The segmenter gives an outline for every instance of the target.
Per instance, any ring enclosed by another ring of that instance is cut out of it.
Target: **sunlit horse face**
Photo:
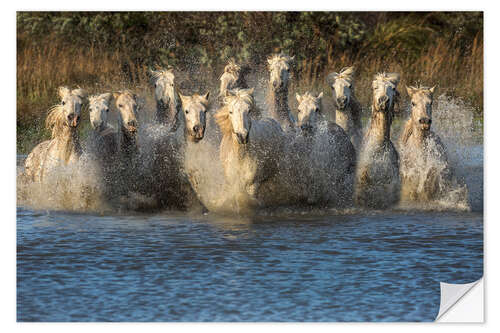
[[[206,126],[206,114],[208,105],[209,91],[205,95],[201,95],[195,94],[192,96],[184,96],[179,94],[180,100],[181,98],[182,109],[185,119],[185,130],[188,138],[192,141],[197,142],[203,139]]]
[[[70,127],[76,128],[80,122],[81,116],[82,107],[87,97],[87,92],[80,88],[72,90],[66,87],[60,87],[58,92],[61,99],[61,105],[63,109],[63,113],[65,118],[65,124]]]
[[[268,59],[268,67],[270,74],[270,83],[275,91],[283,91],[287,89],[290,75],[290,64],[294,57],[290,57],[285,55],[279,54],[281,55],[275,55],[269,58]]]
[[[97,130],[107,125],[108,117],[112,95],[111,93],[107,93],[103,94],[89,97],[89,109],[90,123],[93,129]]]
[[[297,126],[302,130],[304,134],[310,134],[314,132],[316,125],[319,120],[321,107],[321,100],[323,96],[322,92],[316,97],[315,97],[308,92],[301,96],[298,94],[295,95],[299,104],[298,109],[297,122]]]
[[[340,73],[333,72],[328,76],[328,80],[333,92],[333,97],[336,104],[338,110],[344,110],[350,102],[353,95],[353,81],[354,67],[348,67],[342,69]]]
[[[241,72],[241,67],[234,62],[234,60],[230,60],[228,64],[225,67],[224,72],[220,78],[220,90],[219,97],[222,98],[226,95],[226,91],[236,88],[236,84],[240,78]]]
[[[239,89],[232,91],[228,91],[224,102],[228,109],[229,117],[232,125],[233,133],[239,144],[247,144],[249,140],[249,136],[251,125],[250,113],[254,107],[253,94],[254,88],[248,89]]]
[[[130,136],[134,136],[137,132],[138,127],[137,114],[137,96],[129,91],[122,92],[118,92],[113,94],[115,101],[115,105],[117,109],[120,116],[122,126],[126,134]]]
[[[380,112],[385,112],[389,111],[393,107],[397,94],[396,88],[399,82],[400,78],[399,74],[395,73],[384,73],[376,75],[374,81],[372,82],[373,96],[373,106],[375,111]]]
[[[153,77],[153,81],[155,89],[155,96],[157,101],[160,101],[166,105],[169,105],[172,101],[175,105],[177,103],[177,99],[175,91],[175,86],[174,79],[175,81],[175,76],[172,69],[167,69],[169,70],[150,71]]]
[[[424,87],[417,88],[409,86],[411,87],[406,87],[409,96],[411,100],[411,115],[412,121],[415,127],[423,131],[429,131],[431,127],[432,119],[432,111],[433,95],[435,87],[430,88]]]

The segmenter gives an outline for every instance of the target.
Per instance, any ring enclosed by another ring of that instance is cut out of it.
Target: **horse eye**
[[[62,105],[65,105],[65,101],[62,101]]]
[[[157,83],[155,83],[154,85],[155,89],[157,87]]]
[[[189,112],[189,110],[185,110],[185,113],[188,114]]]
[[[415,106],[415,103],[413,102],[410,104],[413,106]]]
[[[315,111],[318,112],[319,110],[319,108],[316,108]]]
[[[121,108],[124,106],[121,104],[117,105]]]
[[[108,108],[104,111],[109,112],[109,108]]]

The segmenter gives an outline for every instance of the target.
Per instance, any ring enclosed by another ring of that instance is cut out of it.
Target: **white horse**
[[[347,67],[342,69],[339,73],[334,72],[328,75],[327,80],[332,89],[333,93],[334,104],[336,108],[335,115],[335,122],[345,130],[355,148],[359,150],[362,135],[361,122],[361,107],[354,94],[354,67]]]
[[[117,132],[108,122],[109,112],[112,107],[111,103],[114,96],[110,93],[106,93],[98,95],[89,96],[89,114],[92,130],[89,137],[89,145],[87,150],[101,162],[110,162],[117,152],[118,148],[117,137]]]
[[[464,206],[468,206],[467,199],[467,190],[465,186],[458,186],[454,173],[449,163],[445,147],[438,136],[431,130],[433,98],[435,87],[405,87],[411,100],[411,115],[405,125],[403,133],[400,138],[400,168],[402,185],[401,190],[401,202],[426,202],[443,199],[453,191],[464,192],[462,196],[464,202]]]
[[[295,94],[298,102],[297,125],[299,132],[296,136],[286,136],[290,140],[285,147],[286,152],[279,170],[285,170],[282,174],[281,181],[288,182],[282,186],[289,188],[285,191],[290,194],[289,203],[312,205],[344,207],[352,203],[353,188],[356,154],[354,149],[348,137],[342,128],[333,123],[328,124],[322,112],[321,100],[324,93],[315,96],[308,92],[303,95]]]
[[[124,91],[114,92],[113,95],[115,101],[114,106],[115,110],[118,112],[119,120],[119,153],[125,157],[130,157],[138,152],[137,139],[138,122],[137,117],[138,107],[136,94],[133,93],[125,89]]]
[[[178,131],[165,133],[155,140],[151,158],[153,162],[151,169],[152,182],[150,186],[152,193],[156,198],[160,208],[170,208],[182,210],[188,209],[197,204],[196,197],[192,188],[196,188],[197,184],[204,181],[203,177],[199,176],[199,166],[186,156],[193,157],[191,151],[196,148],[204,137],[206,126],[206,115],[208,104],[209,94],[188,96],[178,93],[179,99],[179,114],[174,116],[179,120]]]
[[[356,175],[356,179],[355,200],[358,205],[376,208],[386,208],[398,203],[400,196],[399,156],[390,138],[390,129],[394,113],[394,106],[397,96],[396,88],[400,80],[399,74],[395,73],[382,73],[376,75],[372,83],[373,94],[372,105],[372,112],[370,124],[360,151]]]
[[[268,98],[269,99],[268,104],[271,117],[280,123],[284,131],[287,131],[294,128],[294,119],[290,111],[288,103],[288,87],[290,75],[290,64],[295,58],[282,54],[277,54],[268,58],[268,69],[270,74]]]
[[[235,194],[231,199],[235,201],[235,206],[238,211],[251,210],[258,207],[273,205],[276,199],[274,190],[275,178],[278,174],[278,159],[283,147],[283,132],[278,123],[274,119],[264,118],[258,120],[251,117],[258,112],[254,104],[253,89],[239,89],[228,91],[224,101],[224,107],[218,110],[215,116],[216,121],[221,130],[223,136],[220,147],[220,158],[224,171],[226,190]]]
[[[227,90],[230,90],[238,88],[247,88],[247,86],[243,76],[243,70],[241,66],[236,63],[234,59],[230,59],[224,69],[224,73],[220,76],[220,90],[218,98],[222,100],[226,95]]]
[[[169,126],[171,131],[175,131],[179,125],[179,118],[178,120],[180,105],[175,86],[175,76],[172,67],[165,70],[163,70],[150,71],[155,89],[156,109],[155,119],[158,123]]]
[[[87,92],[80,88],[72,90],[66,87],[60,87],[58,91],[61,99],[61,103],[51,108],[49,114],[46,119],[46,125],[47,129],[51,130],[51,139],[43,142],[36,146],[28,156],[25,162],[25,174],[31,181],[41,182],[48,171],[58,166],[72,164],[77,162],[82,153],[80,142],[77,129],[80,122],[82,105],[86,102]]]

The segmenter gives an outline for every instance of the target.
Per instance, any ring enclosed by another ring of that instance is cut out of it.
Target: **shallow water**
[[[265,217],[249,219],[230,218],[211,215],[193,216],[178,214],[104,216],[63,212],[46,212],[17,208],[17,320],[22,321],[433,321],[438,312],[440,296],[439,282],[466,283],[479,279],[483,274],[483,213],[453,213],[392,211],[379,213],[360,212],[348,215],[333,215],[298,217]]]
[[[408,207],[380,212],[357,210],[316,214],[311,212],[246,218],[168,212],[152,214],[124,213],[98,214],[90,209],[81,213],[62,211],[59,204],[45,211],[47,198],[34,195],[32,202],[17,202],[17,321],[432,321],[439,314],[440,282],[467,283],[478,280],[483,274],[483,145],[470,138],[470,122],[464,120],[441,127],[449,130],[451,137],[442,135],[458,177],[467,184],[472,212],[451,212],[454,202],[449,202],[441,207]],[[459,106],[445,100],[436,117],[438,130]],[[18,169],[26,157],[18,155]]]

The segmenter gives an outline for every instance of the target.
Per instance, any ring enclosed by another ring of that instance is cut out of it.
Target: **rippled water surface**
[[[248,219],[228,218],[212,215],[174,215],[170,214],[106,216],[29,210],[20,207],[17,211],[17,315],[18,321],[433,321],[438,312],[440,297],[439,282],[466,283],[479,279],[483,274],[483,213],[406,212],[402,211],[297,217],[264,217]]]

